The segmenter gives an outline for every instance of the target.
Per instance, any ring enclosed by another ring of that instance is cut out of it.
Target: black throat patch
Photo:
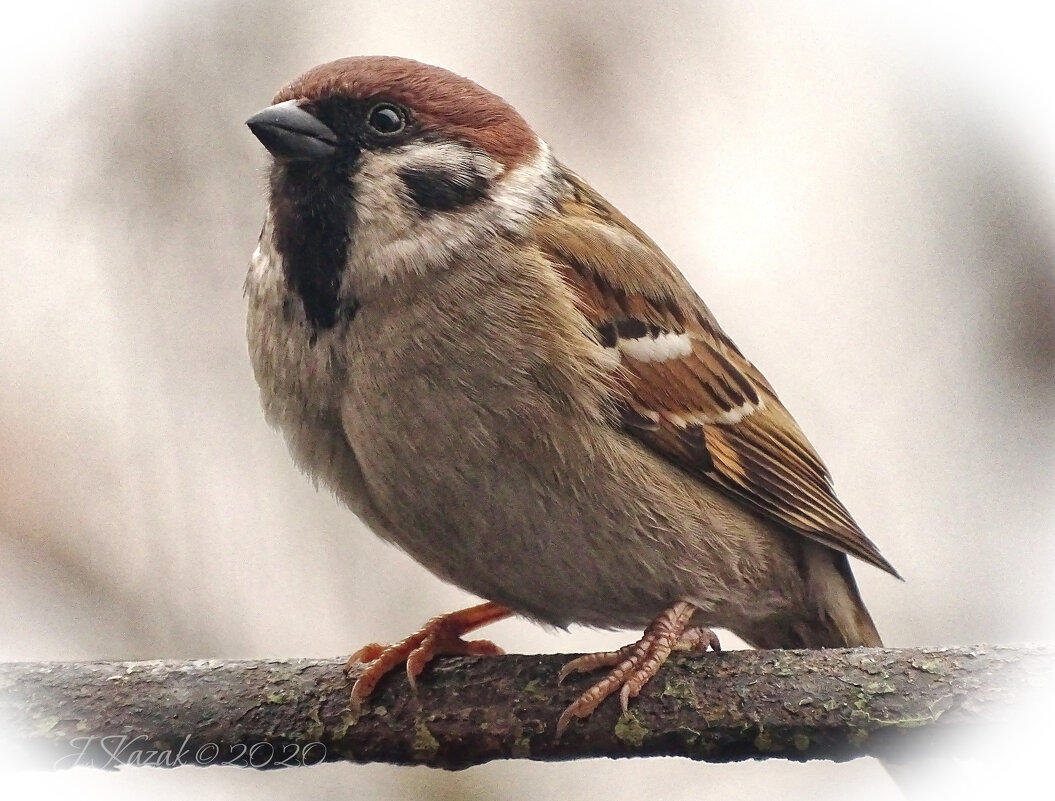
[[[341,279],[346,269],[350,239],[355,223],[355,211],[350,182],[338,171],[319,165],[293,163],[273,166],[271,177],[271,201],[274,223],[275,245],[283,260],[285,276],[289,286],[301,299],[308,322],[317,331],[332,328],[339,319]]]

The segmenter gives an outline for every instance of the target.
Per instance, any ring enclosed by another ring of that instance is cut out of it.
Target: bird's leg
[[[363,700],[370,696],[381,679],[397,666],[405,661],[407,674],[412,688],[416,686],[416,679],[431,659],[438,655],[497,655],[505,652],[489,640],[463,640],[462,636],[480,627],[503,619],[514,614],[508,608],[492,602],[487,603],[432,618],[421,629],[400,642],[386,646],[374,643],[365,646],[351,655],[344,669],[346,674],[359,665],[365,664],[352,688],[350,702],[353,711],[357,711]]]
[[[636,696],[644,685],[654,676],[673,650],[705,652],[709,648],[715,651],[721,651],[719,640],[711,630],[703,628],[685,628],[697,608],[685,601],[679,601],[663,612],[648,626],[640,640],[617,651],[584,655],[569,662],[560,670],[558,684],[572,673],[590,671],[600,667],[611,667],[609,674],[585,692],[562,713],[557,724],[557,738],[561,736],[573,718],[584,718],[591,714],[604,699],[619,689],[622,708],[626,712],[629,699]]]

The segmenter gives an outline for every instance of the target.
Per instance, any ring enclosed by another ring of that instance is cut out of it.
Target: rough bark
[[[416,694],[401,673],[388,677],[355,720],[347,706],[349,682],[336,660],[43,663],[0,664],[0,760],[16,767],[66,768],[81,764],[110,769],[123,765],[241,765],[260,769],[341,761],[417,764],[456,769],[497,759],[524,758],[543,760],[668,755],[718,762],[768,757],[845,760],[869,754],[903,760],[939,745],[966,742],[960,735],[1014,720],[1016,706],[1051,687],[1055,649],[975,646],[966,648],[873,649],[796,651],[741,651],[672,658],[622,714],[617,699],[609,699],[589,719],[573,723],[560,741],[554,741],[555,719],[594,677],[577,676],[558,688],[554,678],[567,655],[439,658],[420,679]]]

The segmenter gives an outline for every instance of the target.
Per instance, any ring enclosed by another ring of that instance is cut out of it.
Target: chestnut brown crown
[[[538,140],[531,128],[509,103],[470,80],[442,68],[403,58],[387,56],[358,56],[344,58],[312,68],[280,90],[273,100],[275,104],[293,100],[310,106],[314,102],[342,98],[350,101],[391,102],[410,110],[423,133],[432,131],[469,142],[483,150],[509,168],[525,161],[538,151]]]

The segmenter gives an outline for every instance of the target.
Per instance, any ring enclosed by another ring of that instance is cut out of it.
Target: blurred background
[[[242,125],[283,83],[316,64],[349,54],[401,54],[463,73],[511,101],[563,159],[648,232],[685,272],[742,350],[763,370],[829,464],[841,497],[907,581],[856,565],[862,593],[890,646],[1052,641],[1055,544],[1055,196],[1055,105],[1049,4],[1041,2],[677,2],[671,3],[523,2],[395,3],[388,0],[125,2],[42,3],[0,31],[6,109],[0,142],[0,660],[337,656],[368,641],[400,639],[432,615],[473,602],[376,538],[293,468],[280,437],[262,420],[244,343],[243,279],[264,212],[264,151]],[[898,798],[894,785],[877,763],[710,765],[659,759],[566,764],[496,763],[452,775],[422,768],[338,765],[263,774],[234,769],[75,771],[53,776],[0,777],[0,782],[35,795],[87,798],[366,798],[745,797],[768,792],[787,799]],[[553,632],[512,620],[485,633],[511,651],[581,651],[621,646],[637,633]],[[949,776],[974,791],[995,780],[986,766],[960,765]]]

